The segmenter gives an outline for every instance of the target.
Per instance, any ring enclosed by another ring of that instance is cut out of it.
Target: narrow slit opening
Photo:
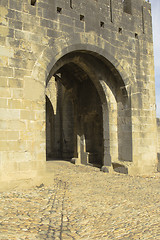
[[[145,29],[144,20],[144,9],[142,5],[142,23],[143,33],[145,33]]]
[[[72,0],[70,0],[70,8],[73,9],[73,4]]]
[[[110,18],[111,22],[113,22],[113,18],[112,7],[112,0],[110,0]]]

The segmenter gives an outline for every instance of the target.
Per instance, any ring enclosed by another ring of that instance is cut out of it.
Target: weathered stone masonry
[[[160,118],[157,118],[157,142],[158,148],[157,152],[158,162],[158,171],[160,171]]]
[[[81,163],[105,166],[110,170],[114,166],[124,166],[130,174],[146,174],[155,172],[157,168],[157,134],[155,108],[155,89],[152,34],[151,13],[151,4],[143,0],[90,0],[86,1],[68,0],[0,0],[0,130],[0,162],[1,182],[17,179],[36,177],[45,168],[46,158],[59,158],[68,159],[75,158]]]

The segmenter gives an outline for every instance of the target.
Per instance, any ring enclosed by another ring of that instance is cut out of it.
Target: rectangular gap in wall
[[[143,33],[145,33],[144,18],[144,9],[142,5],[142,23]]]
[[[35,6],[36,2],[36,0],[31,0],[31,5],[34,6]]]
[[[118,32],[122,34],[122,28],[119,28]]]
[[[84,21],[84,15],[80,15],[80,21]]]
[[[112,5],[112,0],[110,0],[110,18],[111,22],[113,22],[113,18]]]
[[[104,28],[104,22],[101,21],[100,23],[100,27],[103,28]]]
[[[135,33],[135,38],[138,39],[138,35],[139,34]]]
[[[57,8],[57,13],[61,14],[62,12],[62,8],[58,7]]]

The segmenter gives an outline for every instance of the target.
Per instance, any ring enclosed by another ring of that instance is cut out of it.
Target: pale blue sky
[[[160,0],[150,0],[152,8],[152,16],[153,28],[153,32],[154,50],[155,68],[155,72],[156,96],[156,101],[157,113],[157,117],[159,117],[160,119]]]

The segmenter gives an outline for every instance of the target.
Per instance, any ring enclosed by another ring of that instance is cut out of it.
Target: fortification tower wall
[[[155,90],[151,9],[151,4],[143,0],[57,0],[0,0],[0,114],[0,172],[1,182],[13,181],[13,179],[34,178],[45,168],[46,160],[46,143],[52,136],[50,128],[46,134],[46,106],[46,94],[51,105],[48,109],[53,109],[53,117],[56,122],[57,129],[61,129],[60,124],[60,115],[55,116],[56,108],[61,105],[57,103],[58,99],[56,82],[63,85],[61,87],[62,95],[71,93],[71,101],[74,107],[74,129],[74,157],[85,163],[93,156],[94,142],[97,155],[101,156],[101,164],[109,169],[113,166],[124,166],[130,174],[146,174],[155,172],[157,167],[155,97]],[[98,140],[91,141],[91,133],[84,129],[86,123],[88,129],[92,128],[90,121],[93,121],[95,133],[101,133]],[[56,133],[59,137],[63,151],[62,155],[68,154],[64,148],[64,141],[62,132]],[[73,107],[66,107],[64,111],[65,119],[69,119],[67,113]],[[65,121],[64,128],[69,127],[69,120]],[[95,122],[96,116],[100,123],[98,127]],[[90,95],[87,99],[88,89],[92,89]],[[70,135],[71,125],[66,132]],[[99,141],[103,148],[97,147]],[[88,108],[87,114],[84,105]],[[97,99],[97,103],[91,101]],[[85,97],[86,102],[82,103]],[[82,109],[78,108],[82,104]],[[93,105],[94,109],[89,106]],[[50,141],[49,150],[51,145]]]
[[[160,120],[158,117],[157,120],[157,140],[158,144],[157,148],[158,148],[157,152],[158,162],[158,171],[160,171]]]

